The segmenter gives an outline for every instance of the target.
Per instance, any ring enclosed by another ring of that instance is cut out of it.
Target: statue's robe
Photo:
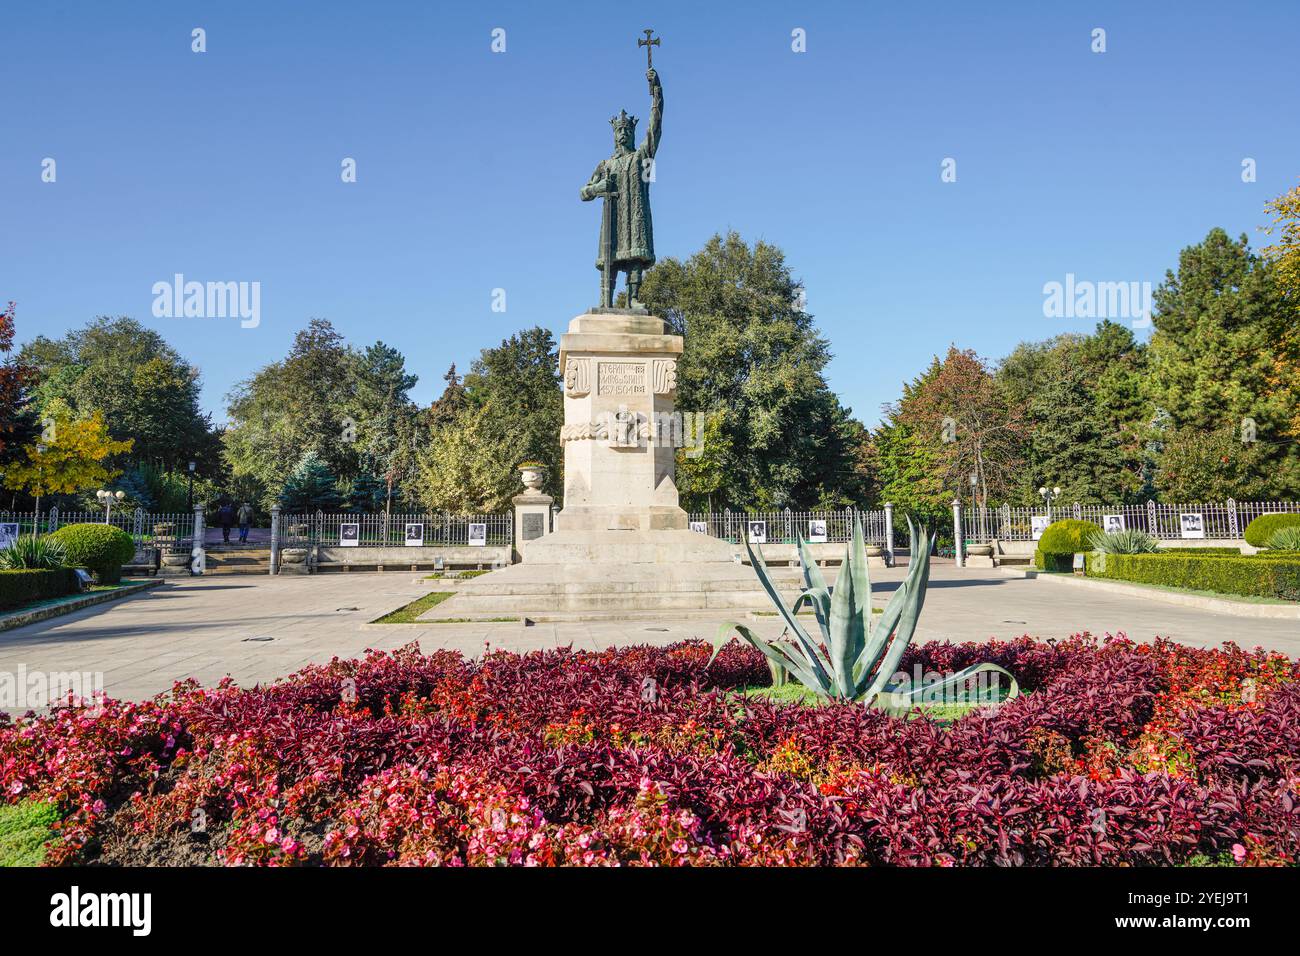
[[[662,107],[662,94],[656,87],[646,138],[636,150],[603,160],[597,167],[583,192],[587,194],[604,180],[609,180],[619,194],[613,199],[612,215],[608,217],[614,231],[614,268],[624,271],[646,269],[655,263],[649,191],[650,184],[642,174],[648,175],[660,138]],[[604,270],[609,238],[606,234],[606,217],[602,217],[602,226],[595,268]],[[605,202],[612,202],[608,197],[603,197]]]

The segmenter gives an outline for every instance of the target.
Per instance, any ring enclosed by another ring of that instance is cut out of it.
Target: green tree
[[[1181,251],[1177,273],[1170,271],[1155,295],[1154,332],[1149,345],[1149,373],[1145,380],[1147,398],[1169,419],[1162,456],[1180,454],[1179,445],[1191,436],[1231,432],[1259,443],[1259,454],[1243,456],[1242,462],[1260,470],[1240,476],[1245,486],[1266,488],[1268,496],[1293,497],[1300,493],[1300,453],[1290,437],[1297,410],[1293,393],[1276,387],[1275,368],[1279,345],[1290,330],[1293,316],[1275,282],[1270,265],[1250,251],[1245,235],[1234,241],[1221,229],[1212,229],[1203,242]],[[1161,471],[1171,471],[1162,461]]]
[[[389,474],[399,486],[414,475],[418,413],[408,394],[417,378],[406,371],[402,354],[381,342],[360,351],[350,348],[327,320],[314,319],[297,334],[287,357],[262,368],[229,395],[229,426],[224,435],[224,455],[236,480],[252,476],[265,490],[264,504],[277,495],[303,451],[314,451],[340,481],[350,483],[362,478],[363,466],[387,484]]]
[[[208,415],[200,409],[200,381],[198,369],[183,359],[159,334],[129,317],[101,317],[55,341],[40,335],[21,349],[20,361],[39,370],[42,380],[34,395],[43,416],[55,401],[64,403],[78,419],[100,412],[113,441],[132,441],[130,456],[122,456],[116,464],[121,468],[144,462],[171,471],[183,471],[190,459],[198,461],[203,474],[219,470],[219,437]]]
[[[812,507],[861,496],[864,492],[855,467],[850,411],[842,407],[825,382],[824,370],[831,357],[827,342],[815,329],[812,316],[802,308],[802,290],[778,247],[758,240],[752,247],[734,232],[713,237],[690,260],[663,259],[646,276],[640,293],[651,312],[666,319],[672,333],[685,335],[685,351],[678,365],[678,409],[706,413],[725,410],[721,446],[711,460],[722,473],[714,497],[744,508]],[[683,503],[692,508],[706,503],[692,492]]]
[[[278,497],[279,503],[284,511],[291,514],[302,514],[313,513],[318,510],[328,513],[337,512],[343,503],[338,490],[336,477],[327,464],[316,451],[307,451],[299,460],[284,482]]]
[[[1144,445],[1149,438],[1150,407],[1142,395],[1142,380],[1145,373],[1145,349],[1126,328],[1109,320],[1099,323],[1092,335],[1065,334],[1043,342],[1021,343],[999,363],[996,375],[1009,408],[1026,408],[1030,438],[1025,450],[1025,464],[1014,480],[1009,500],[1027,505],[1039,501],[1035,488],[1043,484],[1062,486],[1062,500],[1125,502],[1152,492],[1147,485],[1149,464]]]
[[[1195,503],[1221,501],[1231,497],[1241,500],[1266,498],[1271,493],[1265,466],[1266,448],[1257,443],[1242,443],[1236,429],[1229,428],[1206,432],[1193,427],[1165,434],[1156,477],[1156,484],[1163,501],[1174,503]]]

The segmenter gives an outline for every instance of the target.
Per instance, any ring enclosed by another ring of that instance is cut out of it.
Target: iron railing
[[[854,519],[862,521],[865,543],[884,546],[886,539],[886,511],[868,511],[849,508],[831,511],[798,511],[788,510],[757,512],[725,510],[718,512],[688,514],[691,528],[735,544],[740,543],[742,534],[749,533],[751,540],[765,537],[765,543],[794,544],[796,532],[806,540],[820,539],[822,533],[827,543],[844,543],[850,541]]]
[[[83,523],[110,524],[131,534],[136,550],[132,563],[147,563],[154,548],[163,553],[190,552],[193,542],[194,512],[168,513],[146,512],[141,508],[89,511],[62,511],[56,506],[38,516],[32,512],[0,512],[0,524],[18,524],[19,534],[49,533],[69,524]]]
[[[1050,511],[1050,519],[1075,518],[1091,521],[1108,531],[1115,525],[1129,529],[1137,529],[1165,540],[1181,539],[1236,540],[1243,537],[1247,525],[1255,518],[1268,513],[1300,513],[1300,502],[1239,502],[1229,499],[1222,502],[1207,502],[1183,504],[1149,502],[1123,505],[1069,504],[1054,503]],[[965,540],[972,543],[986,543],[992,540],[1033,541],[1035,518],[1040,526],[1048,523],[1049,513],[1045,507],[1004,506],[973,509],[969,505],[963,509],[963,529]]]
[[[467,546],[481,540],[484,546],[510,546],[513,540],[513,518],[512,514],[456,515],[445,513],[407,514],[387,513],[317,513],[311,514],[281,514],[279,536],[282,547],[296,547],[340,545],[344,540],[345,527],[349,536],[346,541],[357,540],[356,547],[403,547],[407,541],[409,532],[425,546]],[[471,541],[470,530],[482,533]]]

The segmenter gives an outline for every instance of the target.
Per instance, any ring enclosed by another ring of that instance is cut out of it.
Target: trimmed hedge
[[[0,608],[12,608],[33,602],[77,593],[80,585],[75,570],[71,568],[49,569],[0,570]]]
[[[1092,537],[1103,530],[1094,522],[1076,519],[1064,519],[1052,523],[1043,532],[1034,555],[1035,568],[1048,571],[1071,571],[1074,553],[1092,551]]]
[[[1160,553],[1165,553],[1210,556],[1241,556],[1242,552],[1239,547],[1224,547],[1207,546],[1203,547],[1191,547],[1163,548]]]
[[[111,525],[95,523],[79,523],[64,526],[51,533],[49,537],[62,543],[66,550],[68,563],[76,567],[81,567],[93,571],[101,584],[113,584],[120,581],[122,566],[131,560],[135,552],[134,542],[130,534]]]
[[[1245,530],[1244,537],[1248,544],[1258,548],[1266,548],[1269,540],[1275,532],[1284,527],[1300,527],[1300,514],[1287,513],[1261,515],[1250,522]]]
[[[1087,564],[1088,576],[1232,594],[1300,601],[1300,559],[1275,558],[1266,561],[1254,558],[1160,553],[1131,555],[1090,555]]]

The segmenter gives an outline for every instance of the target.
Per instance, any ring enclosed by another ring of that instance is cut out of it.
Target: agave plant
[[[1277,530],[1268,538],[1268,548],[1272,550],[1295,551],[1300,551],[1300,526],[1287,526]]]
[[[1010,697],[1019,692],[1012,674],[992,663],[973,665],[934,683],[912,688],[910,682],[894,681],[899,661],[913,638],[927,589],[933,536],[908,517],[911,562],[906,577],[879,615],[872,614],[871,587],[861,523],[855,521],[852,537],[833,589],[828,587],[801,534],[797,540],[804,587],[792,607],[787,608],[762,559],[745,537],[745,545],[754,571],[786,626],[780,640],[768,641],[740,623],[723,623],[715,640],[715,654],[737,633],[767,657],[776,674],[785,670],[805,686],[828,698],[864,702],[894,713],[909,711],[922,694],[938,694],[950,687],[962,686],[977,673],[997,671],[1011,679]],[[813,640],[796,617],[804,604],[812,607],[820,632],[820,641]]]
[[[1160,550],[1160,544],[1158,539],[1139,529],[1124,529],[1118,531],[1094,533],[1089,542],[1094,550],[1108,554],[1134,554],[1153,553]]]
[[[20,537],[7,547],[0,550],[0,570],[53,569],[66,566],[66,550],[60,542],[46,537],[39,537],[33,534]]]

